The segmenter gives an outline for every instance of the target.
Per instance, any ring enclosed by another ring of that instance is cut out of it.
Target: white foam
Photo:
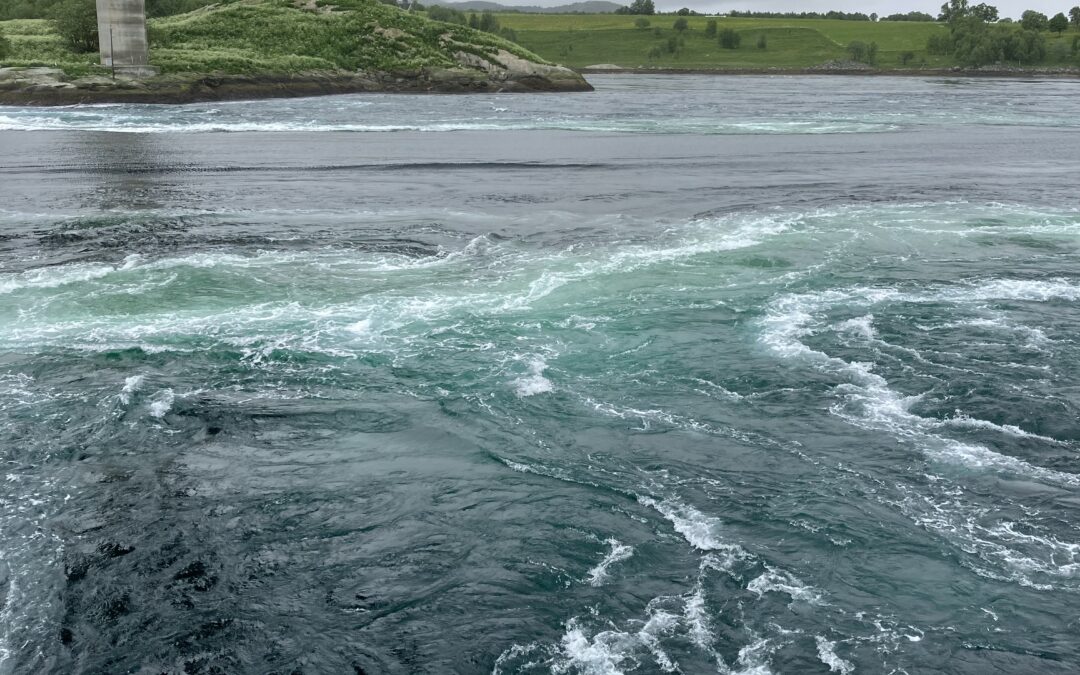
[[[152,401],[149,405],[149,414],[158,419],[162,419],[168,412],[171,408],[175,399],[175,395],[172,389],[163,389],[157,393]]]
[[[896,504],[902,512],[922,527],[939,535],[971,556],[964,564],[981,576],[1001,581],[1008,581],[1039,590],[1054,590],[1058,585],[1074,590],[1078,588],[1075,580],[1080,579],[1080,544],[1063,540],[1041,528],[1037,522],[1021,523],[1003,520],[987,523],[984,509],[961,500],[959,488],[944,488],[946,496],[914,494],[909,488],[907,498]],[[947,479],[934,477],[939,482]]]
[[[740,545],[724,542],[719,533],[721,526],[719,519],[706,515],[691,507],[672,499],[660,501],[647,497],[638,497],[639,503],[654,509],[671,522],[675,530],[696,549],[707,552],[716,552],[724,555],[723,564],[729,566],[739,560],[747,558],[749,555]]]
[[[678,672],[678,665],[661,649],[660,640],[672,632],[678,625],[678,617],[666,612],[654,610],[638,632],[626,632],[615,629],[598,632],[590,638],[576,619],[570,621],[560,642],[561,652],[553,661],[551,670],[555,673],[579,673],[583,675],[619,675],[623,673],[622,664],[636,662],[635,653],[644,648],[649,653],[662,672]]]
[[[817,315],[828,307],[839,304],[872,306],[885,302],[912,302],[925,303],[948,302],[963,303],[1002,299],[1043,301],[1054,298],[1071,300],[1080,298],[1080,287],[1063,280],[1041,281],[993,280],[939,289],[933,292],[909,293],[893,288],[875,288],[861,287],[778,297],[770,303],[761,324],[764,329],[759,339],[782,359],[802,359],[820,370],[848,380],[836,388],[845,400],[831,408],[832,412],[858,426],[884,431],[915,442],[934,460],[959,464],[978,469],[996,469],[1032,476],[1055,483],[1080,485],[1080,476],[1035,466],[1021,459],[1001,454],[982,446],[964,443],[936,434],[935,430],[952,423],[923,418],[910,412],[909,408],[920,396],[904,396],[891,389],[885,379],[873,372],[871,364],[845,361],[809,347],[801,339],[824,326]]]
[[[999,425],[989,421],[971,417],[957,410],[953,417],[947,418],[942,421],[942,425],[953,427],[978,429],[994,431],[1017,438],[1029,438],[1059,445],[1063,443],[1056,439],[1028,432],[1014,425]]]
[[[142,386],[144,379],[143,374],[127,377],[119,395],[119,398],[122,404],[127,405],[130,403],[132,394],[138,391]]]
[[[586,581],[592,586],[597,587],[601,586],[609,576],[609,570],[612,565],[629,559],[633,554],[633,547],[625,545],[612,537],[604,541],[610,546],[610,550],[601,562],[589,571]]]
[[[747,589],[761,597],[767,593],[774,592],[788,595],[792,601],[800,601],[812,604],[821,604],[821,593],[804,583],[788,571],[774,569],[766,564],[764,573],[754,579],[747,585]]]
[[[55,288],[68,285],[102,278],[117,271],[119,267],[111,265],[97,264],[70,264],[61,266],[38,268],[19,273],[0,274],[0,294],[9,294],[22,289],[43,288]]]
[[[830,672],[838,672],[842,675],[847,675],[855,670],[852,663],[841,658],[835,653],[835,649],[836,643],[827,640],[821,636],[816,636],[817,651],[820,661],[829,667]]]
[[[877,336],[873,326],[874,315],[867,315],[861,317],[850,319],[835,326],[835,328],[838,332],[845,333],[863,340],[872,340]]]
[[[519,397],[524,398],[545,393],[549,393],[555,390],[554,384],[542,374],[547,368],[547,364],[544,358],[540,356],[534,356],[528,363],[529,375],[514,380],[515,392]]]

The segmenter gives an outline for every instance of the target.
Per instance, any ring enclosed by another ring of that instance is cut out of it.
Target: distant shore
[[[782,76],[805,75],[834,76],[899,76],[997,78],[1045,78],[1080,79],[1080,68],[988,68],[970,69],[958,68],[890,69],[821,66],[808,68],[744,68],[722,69],[630,68],[593,66],[575,69],[584,75],[613,74],[654,75],[703,75],[726,76],[754,76],[771,75]]]

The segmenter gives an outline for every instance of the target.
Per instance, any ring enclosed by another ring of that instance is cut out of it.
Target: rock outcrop
[[[101,76],[68,77],[61,69],[40,67],[0,68],[0,104],[19,105],[69,105],[83,103],[187,103],[204,101],[294,97],[370,92],[429,93],[510,93],[592,91],[592,87],[577,73],[564,67],[533,63],[506,53],[490,60],[463,53],[461,68],[428,68],[399,72],[363,72],[317,71],[293,74],[231,75],[184,73],[141,79]]]

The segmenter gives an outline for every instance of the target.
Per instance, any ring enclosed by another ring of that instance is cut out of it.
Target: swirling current
[[[907,673],[1076,673],[1080,657],[1080,82],[929,78],[601,76],[595,94],[467,97],[380,95],[182,106],[103,106],[0,109],[0,500],[0,672],[5,673]]]

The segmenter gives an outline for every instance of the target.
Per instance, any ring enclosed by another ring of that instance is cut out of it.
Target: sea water
[[[1080,666],[1080,82],[925,78],[595,76],[592,94],[444,96],[369,95],[191,105],[0,109],[0,599],[0,673],[173,673],[1070,673]]]

